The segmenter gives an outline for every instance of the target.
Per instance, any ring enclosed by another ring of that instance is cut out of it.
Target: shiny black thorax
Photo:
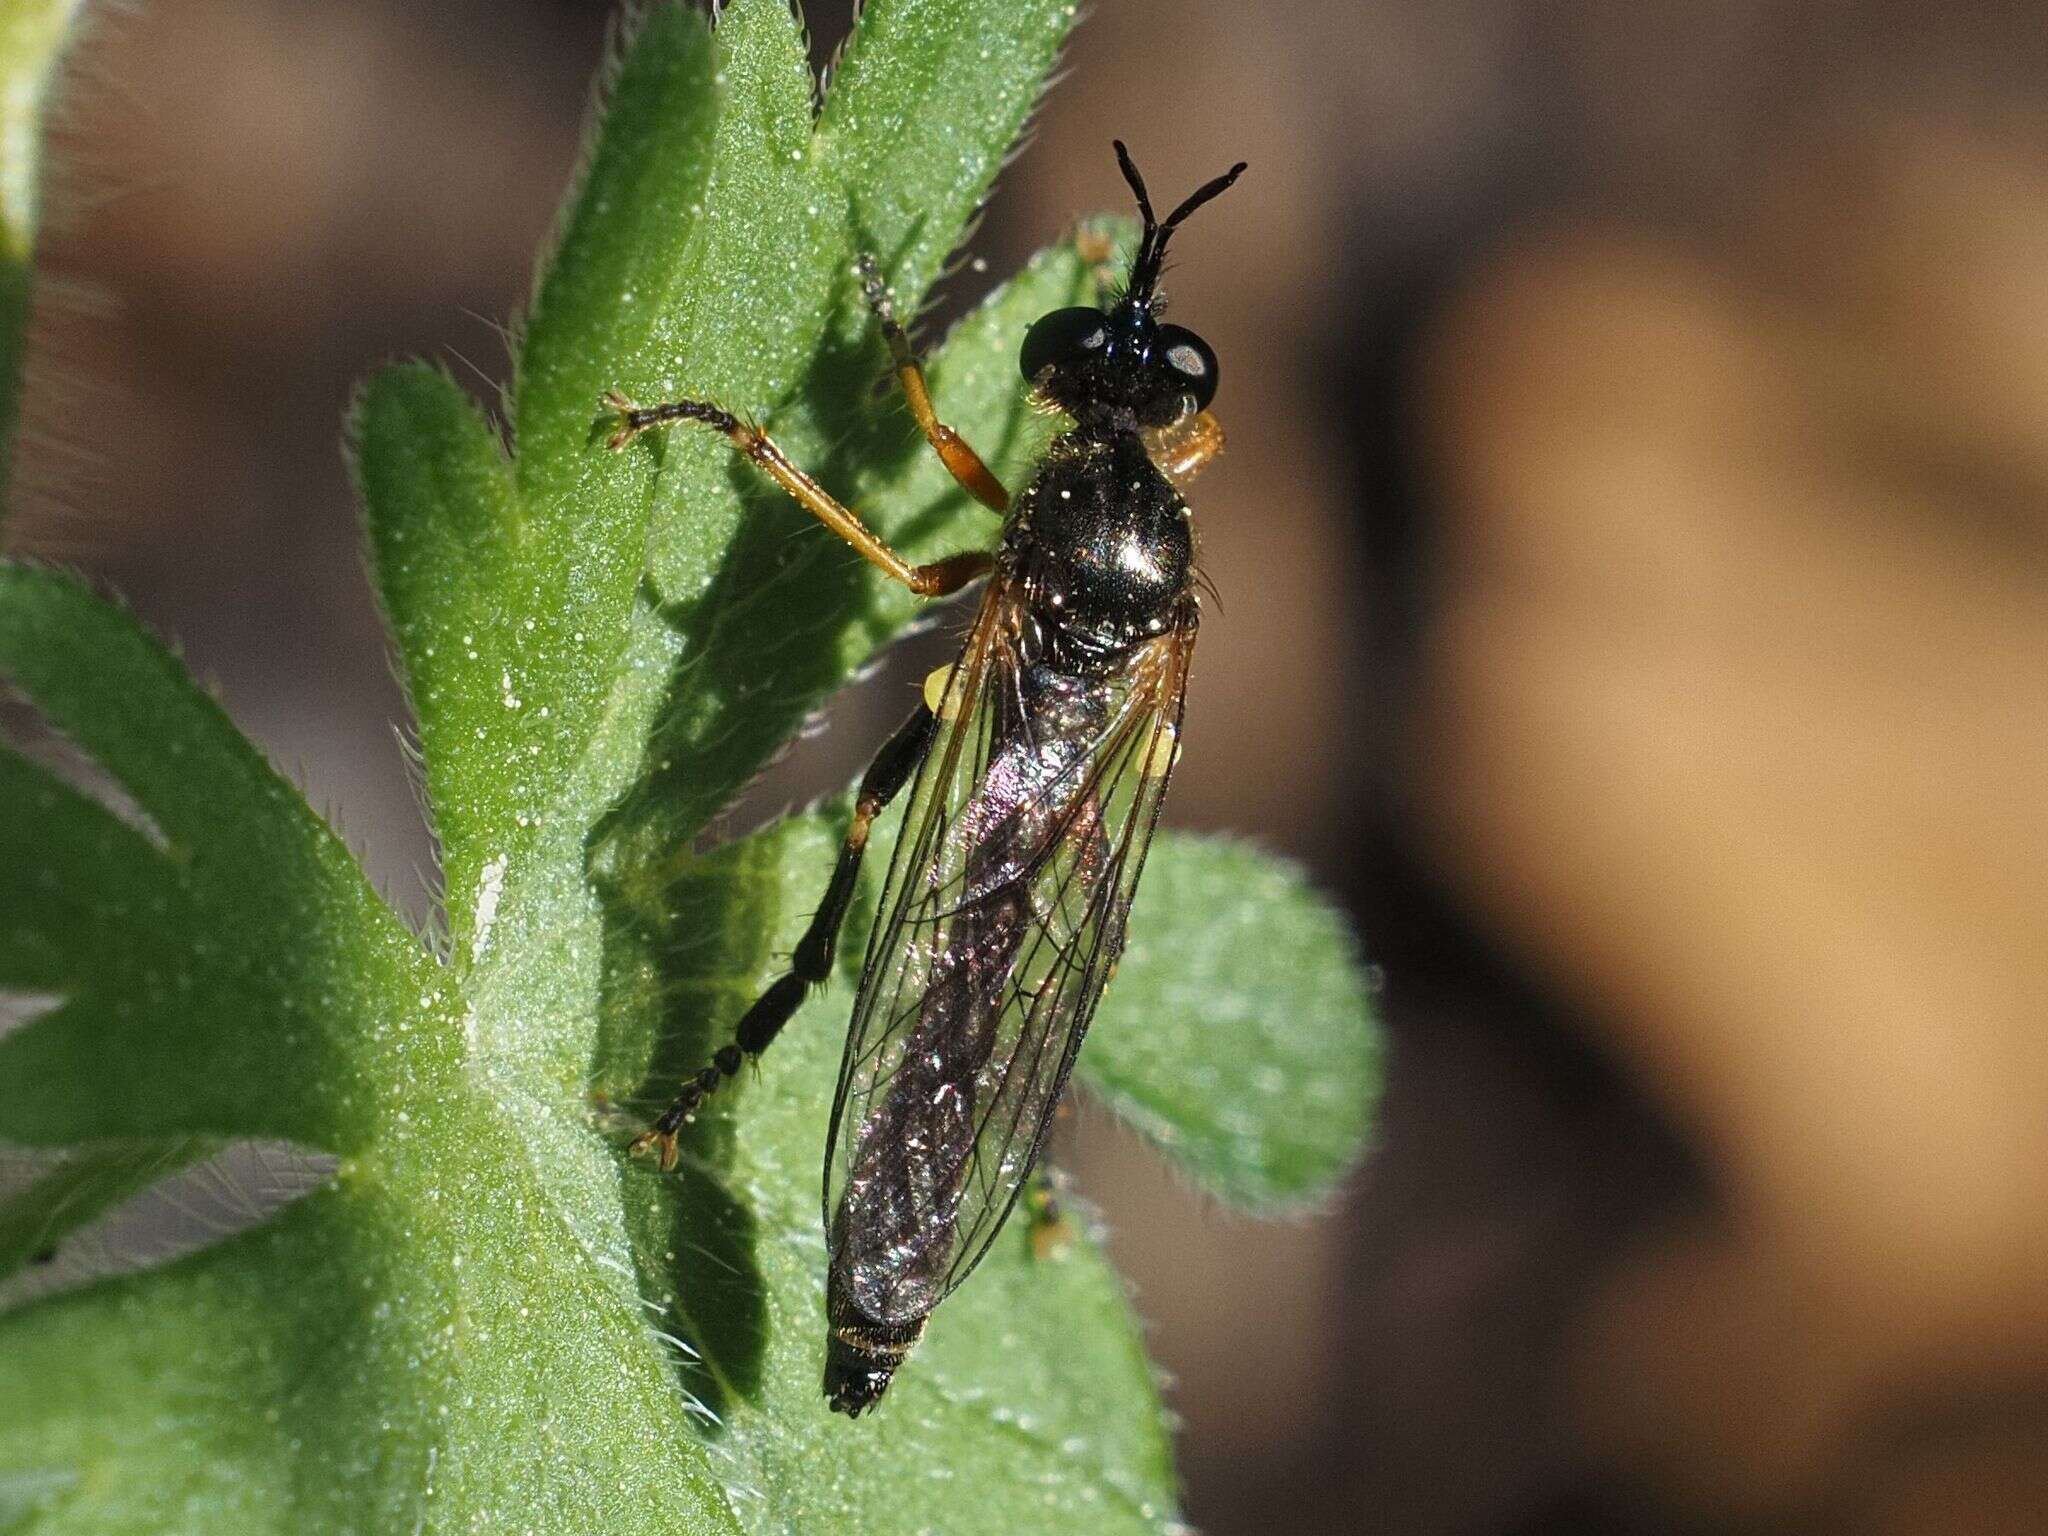
[[[1153,461],[1136,431],[1073,432],[1055,439],[1033,480],[1014,502],[997,559],[1022,587],[1034,633],[1026,637],[1026,649],[1060,671],[1087,676],[1113,669],[1132,649],[1168,630],[1193,587],[1195,549],[1187,504]]]

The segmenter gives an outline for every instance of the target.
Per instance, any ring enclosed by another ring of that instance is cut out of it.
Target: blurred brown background
[[[1181,241],[1174,313],[1217,345],[1233,451],[1198,489],[1205,559],[1225,601],[1206,631],[1174,819],[1247,832],[1302,859],[1353,906],[1386,982],[1393,1073],[1377,1152],[1331,1219],[1275,1228],[1209,1209],[1096,1114],[1082,1113],[1064,1157],[1101,1207],[1176,1388],[1190,1519],[1211,1532],[2037,1532],[2048,1528],[2048,156],[2048,32],[2035,5],[1781,4],[1101,0],[974,246],[1001,273],[1084,211],[1124,204],[1107,141],[1120,133],[1167,198],[1242,156],[1253,172]],[[338,429],[352,382],[399,353],[464,358],[485,392],[563,183],[611,7],[599,0],[167,0],[103,10],[67,91],[24,464],[28,545],[80,562],[126,592],[364,851],[384,888],[418,912],[428,847],[391,727],[402,711],[362,572]],[[875,737],[856,698],[755,797],[761,809],[842,779]],[[810,9],[821,60],[848,23],[843,4]]]

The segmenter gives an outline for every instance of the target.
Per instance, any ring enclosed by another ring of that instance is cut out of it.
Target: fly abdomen
[[[955,920],[949,951],[918,1004],[919,1017],[880,1104],[862,1128],[858,1152],[837,1214],[832,1282],[844,1298],[851,1318],[863,1326],[896,1326],[920,1321],[942,1300],[957,1241],[956,1221],[964,1179],[974,1151],[982,1077],[994,1048],[1004,986],[1029,916],[1021,893],[1013,887],[981,900]]]
[[[1089,793],[1081,768],[1087,742],[1111,709],[1105,687],[1037,665],[1024,669],[998,723],[989,765],[948,833],[959,850],[956,881],[946,885],[956,906],[939,919],[926,941],[937,946],[917,995],[897,1000],[908,1028],[858,1131],[839,1207],[833,1214],[831,1292],[851,1327],[866,1332],[918,1323],[941,1301],[956,1270],[961,1205],[985,1121],[1000,1113],[1008,1074],[990,1071],[1018,970],[1019,954],[1035,923],[1028,887],[1035,865],[1046,857],[1075,800]]]
[[[880,1324],[864,1317],[850,1307],[838,1284],[839,1273],[835,1268],[828,1283],[828,1333],[824,1389],[830,1408],[854,1418],[874,1405],[885,1392],[894,1373],[922,1336],[926,1319],[899,1325]]]
[[[976,1147],[981,1078],[994,1050],[1003,984],[1026,932],[1026,902],[1014,886],[978,903],[955,923],[956,944],[919,1003],[919,1019],[879,1109],[868,1119],[834,1222],[827,1305],[830,1328],[824,1389],[834,1409],[856,1416],[882,1396],[894,1371],[921,1336],[927,1317],[943,1298],[956,1254],[960,1199]]]

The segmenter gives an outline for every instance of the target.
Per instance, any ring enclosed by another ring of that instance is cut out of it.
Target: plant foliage
[[[1160,1530],[1175,1511],[1168,1435],[1122,1289],[1091,1244],[1039,1261],[1019,1230],[945,1309],[881,1413],[855,1427],[827,1415],[819,1391],[823,1252],[816,1173],[851,973],[803,1011],[763,1067],[693,1126],[679,1174],[665,1179],[621,1157],[615,1107],[651,1104],[719,1041],[802,929],[848,809],[837,801],[707,853],[698,834],[819,703],[909,620],[914,608],[700,433],[609,454],[592,438],[600,391],[707,394],[759,419],[916,556],[991,537],[900,415],[870,403],[882,357],[851,283],[855,253],[877,252],[908,305],[927,292],[1022,127],[1073,16],[1048,0],[872,0],[820,105],[799,27],[781,0],[734,0],[717,24],[675,3],[649,8],[619,47],[590,154],[531,302],[502,423],[431,366],[394,367],[367,384],[350,425],[375,574],[412,702],[443,879],[443,932],[409,932],[328,828],[161,646],[75,577],[23,563],[0,567],[0,673],[101,775],[85,784],[22,752],[0,751],[0,986],[37,1007],[0,1041],[0,1133],[36,1170],[0,1196],[0,1408],[0,1531],[319,1531]],[[1126,961],[1082,1062],[1100,1092],[1219,1197],[1260,1208],[1298,1204],[1332,1187],[1360,1143],[1377,1073],[1366,995],[1342,924],[1290,871],[1243,847],[1168,835],[1157,848]],[[144,1187],[242,1141],[282,1142],[331,1160],[331,1175],[265,1220],[168,1262],[60,1289],[17,1284]],[[1015,482],[1037,443],[1012,364],[1022,326],[1044,309],[1092,297],[1094,276],[1066,245],[1044,253],[955,330],[932,366],[944,408]]]

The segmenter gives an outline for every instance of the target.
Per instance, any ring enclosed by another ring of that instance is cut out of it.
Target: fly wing
[[[824,1196],[834,1272],[849,1298],[876,1323],[908,1323],[924,1316],[978,1263],[1020,1194],[1099,998],[1122,948],[1126,915],[1171,773],[1194,625],[1193,612],[1108,677],[1069,676],[1031,660],[1031,625],[1018,593],[995,582],[943,693],[937,734],[917,778],[870,941],[835,1100]]]

